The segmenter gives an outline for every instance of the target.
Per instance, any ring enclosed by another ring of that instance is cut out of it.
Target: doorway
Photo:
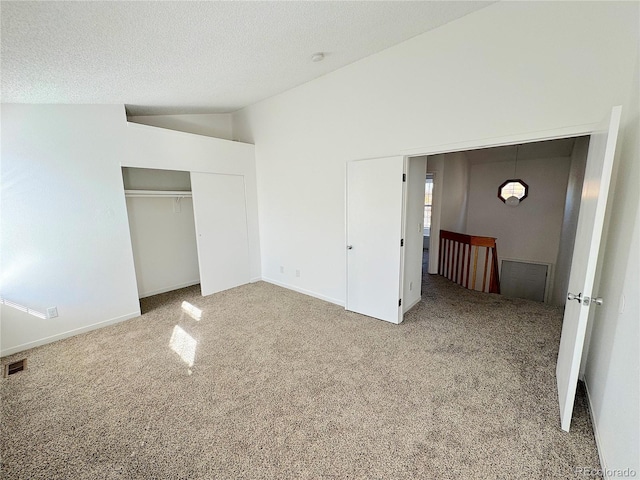
[[[429,231],[430,239],[424,253],[430,255],[422,262],[431,274],[438,274],[439,246],[439,230],[446,230],[471,235],[497,238],[500,277],[503,281],[503,295],[534,299],[556,305],[564,305],[572,253],[589,142],[588,135],[567,138],[480,149],[459,151],[427,156],[427,172],[437,179],[433,184],[425,183],[425,224],[428,208],[433,228]],[[499,186],[509,179],[521,179],[529,186],[526,198],[514,205],[508,205],[499,196]],[[427,200],[432,203],[427,208]]]
[[[200,283],[194,213],[190,174],[186,171],[123,167],[122,171],[129,225],[139,298],[144,298]]]
[[[601,305],[603,300],[592,296],[597,262],[614,159],[621,114],[621,106],[612,107],[610,115],[589,131],[575,132],[584,135],[590,135],[584,177],[584,187],[580,192],[580,205],[575,231],[573,249],[567,295],[568,302],[565,309],[560,346],[556,368],[556,376],[562,429],[568,431],[580,367],[590,305]],[[402,237],[412,230],[414,225],[409,221],[408,208],[386,209],[396,211],[396,216],[388,214],[389,222],[382,222],[381,227],[390,231],[400,217],[400,232]],[[350,202],[351,185],[363,184],[357,174],[354,179],[347,175],[347,241],[350,241],[349,232],[354,226],[362,228],[363,221],[351,213]],[[402,177],[403,198],[407,199],[407,190],[403,184],[412,184],[411,175],[407,176],[407,168],[417,157],[388,157],[376,159],[381,167],[392,163],[397,164],[404,158],[404,169]],[[381,255],[395,257],[397,248],[402,248],[404,242],[401,238],[400,247],[389,245],[388,249],[375,248],[360,259],[360,264],[373,261]],[[508,206],[517,206],[527,193],[512,201],[513,193],[505,199],[502,187],[509,184],[523,184],[522,180],[510,178],[498,185],[497,193]],[[359,188],[358,203],[365,203],[376,196],[376,189],[371,186],[365,189]],[[401,249],[398,283],[403,293],[404,268],[412,264],[406,263],[407,257]],[[390,188],[399,181],[391,176],[375,185],[379,189]],[[347,268],[347,285],[358,287],[358,278]],[[381,308],[392,306],[393,289],[382,293],[388,295]],[[404,312],[399,308],[397,323],[402,322]],[[577,135],[557,135],[555,139],[567,139]],[[423,185],[426,172],[422,171],[418,179]],[[349,309],[350,288],[347,292],[347,309]],[[517,144],[517,142],[505,142],[504,147]],[[404,202],[404,206],[413,209],[413,204]],[[537,233],[528,238],[539,238]],[[466,210],[461,218],[468,217]],[[398,306],[403,305],[401,296]],[[356,162],[347,162],[350,166]],[[451,151],[443,148],[443,152]]]

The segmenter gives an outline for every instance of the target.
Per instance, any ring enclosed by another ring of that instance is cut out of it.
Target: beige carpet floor
[[[574,472],[577,467],[600,467],[584,395],[578,395],[570,434],[560,431],[554,373],[561,326],[561,310],[538,303],[467,291],[441,278],[428,277],[423,299],[398,326],[348,312],[343,308],[260,281],[204,298],[196,286],[142,300],[143,316],[2,359],[3,364],[27,356],[29,369],[1,381],[1,428],[2,478],[11,479],[395,479],[432,478],[445,479],[584,478]],[[180,308],[184,300],[204,311],[197,321]]]

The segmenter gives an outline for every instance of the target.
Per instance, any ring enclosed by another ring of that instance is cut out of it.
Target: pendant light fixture
[[[507,205],[514,207],[519,205],[528,195],[528,185],[523,181],[517,177],[517,163],[518,159],[519,145],[516,145],[516,153],[514,163],[514,173],[513,178],[507,180],[501,184],[498,190],[498,198]]]

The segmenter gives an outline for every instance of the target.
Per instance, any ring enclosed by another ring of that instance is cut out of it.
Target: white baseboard
[[[344,301],[329,297],[307,290],[294,286],[280,282],[276,280],[265,277],[261,277],[263,281],[291,290],[322,300],[344,307],[345,303]]]
[[[0,353],[2,357],[43,345],[74,336],[83,333],[131,319],[140,316],[142,312],[138,311],[82,327],[48,337],[40,339],[4,349]]]
[[[609,478],[607,474],[607,463],[604,457],[604,454],[602,450],[601,445],[600,437],[597,424],[593,413],[594,411],[588,386],[586,379],[583,379],[584,384],[587,398],[588,408],[594,433],[595,440],[601,466],[603,477],[605,480]]]
[[[200,279],[196,279],[198,280],[193,280],[188,282],[166,287],[149,292],[140,293],[138,298],[144,298],[155,295],[191,286],[195,285],[200,283]]]

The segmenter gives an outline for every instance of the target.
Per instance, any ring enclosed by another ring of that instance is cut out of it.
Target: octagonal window
[[[520,179],[511,179],[504,181],[500,186],[498,190],[498,196],[503,202],[511,204],[513,201],[514,203],[516,198],[518,203],[526,198],[528,194],[528,185]],[[512,202],[507,202],[510,198]]]

